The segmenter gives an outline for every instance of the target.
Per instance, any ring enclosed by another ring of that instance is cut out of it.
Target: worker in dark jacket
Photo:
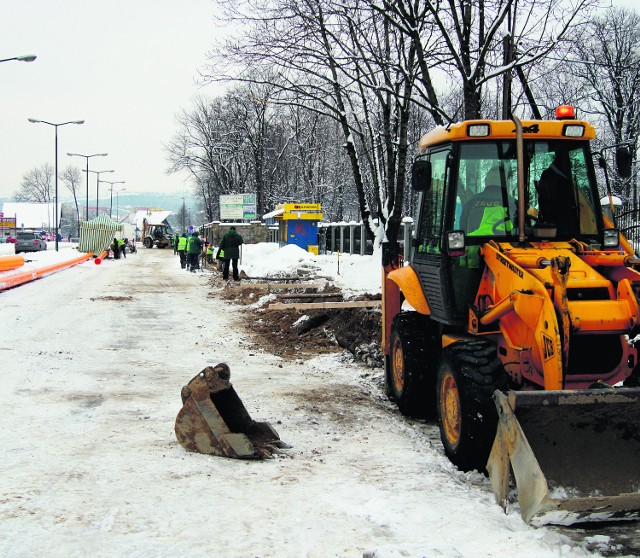
[[[239,282],[238,259],[240,255],[240,247],[243,243],[243,237],[237,233],[235,227],[231,226],[229,231],[223,235],[219,248],[217,257],[223,259],[223,279],[228,281],[230,263],[232,263],[233,269],[233,279]]]
[[[199,237],[198,231],[194,231],[188,243],[188,250],[189,266],[191,271],[194,272],[199,268],[199,264],[200,256],[202,251],[203,241]]]
[[[121,253],[121,240],[114,237],[112,244],[111,243],[110,248],[113,254],[113,258],[116,259],[120,259]]]

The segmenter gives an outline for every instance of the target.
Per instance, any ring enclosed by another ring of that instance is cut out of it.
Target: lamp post
[[[55,123],[29,118],[28,121],[32,123],[42,123],[53,126],[55,129],[55,250],[58,251],[58,230],[59,226],[58,217],[58,127],[70,124],[83,124],[84,120],[69,121],[60,123]]]
[[[112,216],[113,194],[113,189],[114,191],[113,185],[116,184],[123,184],[126,182],[124,181],[100,181],[111,185],[110,192],[110,210],[109,215],[111,219]]]
[[[109,153],[98,153],[89,155],[85,155],[76,153],[67,153],[68,156],[75,156],[84,157],[86,160],[86,210],[85,221],[89,221],[89,158],[97,156],[107,156]]]
[[[98,209],[99,205],[98,201],[99,197],[99,192],[100,174],[105,173],[110,173],[115,171],[113,170],[106,170],[98,171],[88,170],[87,173],[91,172],[96,174],[97,178],[96,195],[96,218],[98,215]]]
[[[121,188],[120,190],[116,190],[116,209],[117,215],[116,219],[119,221],[118,212],[119,214],[119,193],[126,190],[126,188]]]
[[[182,201],[182,216],[181,214],[182,222],[182,233],[185,233],[185,224],[186,212],[185,199],[183,196]]]
[[[22,55],[18,56],[4,59],[0,59],[0,62],[13,61],[33,62],[38,57],[35,55]]]

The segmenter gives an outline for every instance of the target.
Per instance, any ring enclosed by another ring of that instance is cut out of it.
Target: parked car
[[[15,245],[15,253],[47,250],[47,244],[46,242],[40,233],[31,231],[22,231],[17,233],[17,242]]]

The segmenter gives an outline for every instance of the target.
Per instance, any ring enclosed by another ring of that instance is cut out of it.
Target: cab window
[[[445,195],[445,186],[447,178],[447,162],[449,153],[449,149],[430,153],[431,171],[431,187],[423,193],[422,197],[420,225],[416,238],[418,257],[422,254],[441,254],[441,239],[443,223]]]

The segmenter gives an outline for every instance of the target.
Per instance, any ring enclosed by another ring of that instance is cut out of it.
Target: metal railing
[[[354,255],[373,255],[373,241],[367,237],[366,229],[362,222],[353,221],[348,223],[344,222],[332,223],[318,223],[318,254],[340,253]],[[402,223],[398,235],[398,240],[405,258],[408,262],[414,223],[411,218],[405,218]],[[268,231],[268,242],[281,242],[278,225],[267,225]]]
[[[621,233],[634,247],[637,253],[640,247],[640,208],[636,208],[619,213],[616,217],[616,224]]]
[[[373,255],[373,241],[368,238],[364,224],[354,221],[347,223],[343,222],[337,223],[321,223],[318,228],[319,254],[326,254],[339,252],[344,254],[359,255]],[[404,218],[398,233],[398,241],[404,254],[405,260],[409,260],[410,250],[414,222],[409,218]]]

